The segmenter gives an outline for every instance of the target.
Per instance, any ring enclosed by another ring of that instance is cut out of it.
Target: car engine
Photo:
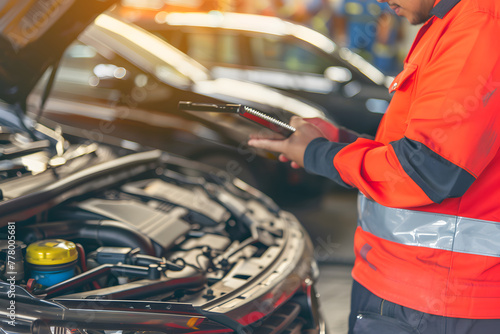
[[[203,328],[216,330],[221,322],[232,331],[256,327],[282,331],[290,327],[300,330],[313,327],[319,315],[311,313],[311,303],[317,302],[313,284],[317,276],[310,239],[294,216],[280,209],[271,199],[237,179],[229,178],[221,171],[155,150],[125,154],[103,145],[83,144],[66,150],[66,156],[60,156],[65,163],[59,164],[51,158],[46,169],[36,173],[28,171],[41,156],[47,157],[46,147],[39,142],[38,146],[30,144],[17,152],[15,164],[3,169],[4,180],[0,184],[3,200],[0,204],[0,216],[3,223],[0,250],[0,304],[8,303],[8,292],[16,295],[17,306],[24,310],[16,314],[17,328],[37,328],[36,333],[59,328],[89,333],[91,328],[122,328],[139,328],[137,319],[113,316],[112,311],[133,309],[137,312],[149,312],[148,319],[156,315],[154,307],[167,308],[170,312],[204,319]],[[69,314],[87,309],[96,312],[93,317],[104,317],[93,324],[76,315],[68,326]],[[162,319],[161,324],[151,325],[155,330],[178,326]],[[183,328],[199,327],[182,319]],[[45,309],[44,318],[34,321],[41,309]],[[65,309],[63,317],[59,308]]]

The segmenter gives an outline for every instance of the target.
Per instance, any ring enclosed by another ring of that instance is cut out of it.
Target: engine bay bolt
[[[208,299],[206,300],[210,300],[214,298],[215,298],[214,291],[210,288],[206,290],[206,294],[202,296],[204,297],[202,298]]]
[[[156,264],[151,264],[149,265],[148,274],[148,279],[155,280],[160,279],[161,275],[161,268]]]

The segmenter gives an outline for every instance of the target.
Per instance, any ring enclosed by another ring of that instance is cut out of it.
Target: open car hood
[[[116,0],[5,0],[0,5],[0,98],[10,103],[24,103],[27,96],[45,70],[57,61],[64,50],[97,15],[111,6]]]

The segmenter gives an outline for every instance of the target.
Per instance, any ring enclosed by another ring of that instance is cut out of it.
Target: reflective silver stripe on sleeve
[[[446,250],[471,254],[500,257],[500,223],[456,216],[424,212],[386,207],[366,198],[360,193],[358,200],[358,209],[359,215],[358,224],[363,230],[386,240],[406,245]]]

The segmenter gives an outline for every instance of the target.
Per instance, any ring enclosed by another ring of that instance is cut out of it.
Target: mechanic
[[[405,17],[412,24],[423,24],[405,60],[404,69],[395,79],[389,89],[395,93],[374,139],[356,137],[346,130],[318,119],[293,118],[290,123],[298,130],[286,140],[251,137],[249,145],[279,152],[281,161],[291,161],[293,167],[303,167],[310,172],[328,177],[341,184],[359,189],[359,216],[354,245],[356,258],[352,273],[354,280],[348,333],[490,334],[500,331],[500,98],[500,0],[378,0],[388,3],[397,15]]]

